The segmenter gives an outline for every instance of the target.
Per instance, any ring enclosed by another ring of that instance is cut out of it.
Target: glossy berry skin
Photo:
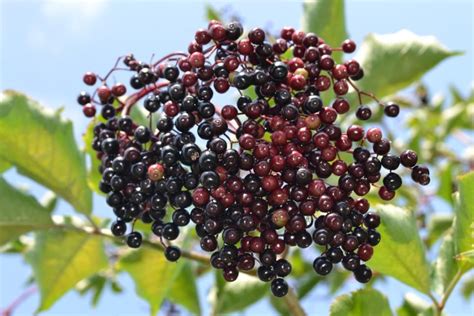
[[[379,127],[363,124],[372,117],[372,109],[344,97],[352,86],[355,93],[377,101],[388,118],[398,116],[401,108],[395,103],[381,103],[369,93],[358,89],[356,81],[363,78],[364,72],[358,61],[349,57],[340,65],[334,53],[354,53],[357,44],[349,38],[334,48],[316,34],[286,27],[281,30],[279,38],[269,38],[262,27],[245,31],[239,22],[224,23],[214,20],[194,33],[184,53],[173,53],[149,63],[129,54],[119,59],[122,64],[103,76],[88,71],[82,79],[89,89],[78,94],[77,100],[85,116],[94,119],[90,145],[98,162],[101,178],[98,186],[116,218],[110,227],[113,235],[124,236],[129,247],[138,248],[142,242],[142,232],[127,232],[127,223],[149,225],[149,232],[163,244],[165,259],[174,262],[182,256],[181,249],[171,244],[188,225],[193,224],[202,251],[209,252],[211,266],[219,270],[225,281],[234,282],[241,272],[255,269],[260,280],[268,283],[274,296],[281,297],[288,293],[288,285],[284,279],[291,274],[293,264],[282,256],[292,248],[319,248],[321,254],[312,258],[314,271],[321,276],[328,275],[337,264],[354,273],[356,280],[365,284],[371,279],[370,260],[383,237],[376,230],[381,223],[380,217],[371,211],[368,195],[372,187],[378,188],[378,200],[391,201],[402,184],[399,168],[408,168],[413,181],[425,186],[430,183],[429,169],[419,164],[416,153],[408,149],[399,156],[393,153],[391,145],[395,140],[387,138]],[[115,82],[115,71],[125,67],[129,76],[125,84]],[[133,106],[143,108],[148,116],[144,122],[131,115]],[[237,101],[230,97],[224,105],[216,94],[228,96],[240,93]],[[353,113],[354,124],[347,128],[340,123]],[[328,90],[336,95],[335,101],[326,104]]]
[[[128,235],[126,241],[128,246],[132,248],[139,248],[142,242],[142,235],[138,232],[134,231]]]
[[[125,222],[118,220],[114,222],[113,222],[111,226],[111,230],[113,235],[116,236],[122,236],[125,234],[127,227]]]
[[[257,270],[257,275],[260,280],[264,282],[268,282],[274,279],[275,275],[275,273],[272,267],[264,266],[260,266]]]
[[[384,111],[385,115],[386,115],[390,117],[397,117],[400,111],[400,109],[398,105],[393,103],[390,103],[385,106]]]
[[[288,285],[284,279],[280,278],[277,278],[273,280],[271,284],[271,290],[273,295],[277,297],[281,297],[285,296],[288,292]]]
[[[180,257],[181,256],[181,252],[179,248],[178,247],[170,246],[165,248],[165,256],[167,260],[173,262],[177,261]]]
[[[354,275],[357,281],[361,283],[368,283],[372,277],[372,272],[368,267],[364,265],[360,265],[357,269],[354,270]]]
[[[333,265],[332,264],[327,258],[323,257],[319,257],[315,259],[313,263],[313,267],[317,274],[322,275],[326,275],[330,273],[332,269]]]

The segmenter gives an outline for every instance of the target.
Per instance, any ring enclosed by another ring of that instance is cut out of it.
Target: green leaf
[[[34,197],[23,192],[13,187],[0,176],[0,245],[12,240],[21,235],[32,230],[50,228],[53,224],[50,215],[47,209],[40,205]]]
[[[461,286],[461,292],[464,298],[467,300],[474,294],[474,275],[471,276],[465,280]]]
[[[425,250],[421,241],[416,224],[416,220],[413,213],[392,205],[378,205],[377,209],[381,219],[381,224],[378,229],[382,237],[382,239],[370,262],[373,269],[387,275],[391,276],[424,293],[430,293],[430,269],[425,257]]]
[[[4,160],[0,159],[0,173],[2,173],[9,169],[12,166],[11,163],[8,162]]]
[[[466,251],[472,250],[473,241],[474,217],[474,171],[459,177],[459,202],[455,208],[454,233],[455,245],[456,253],[459,254]]]
[[[38,311],[47,310],[62,296],[80,281],[96,273],[107,266],[108,261],[103,246],[102,239],[98,236],[75,231],[67,231],[59,229],[51,229],[51,230],[38,233],[36,237],[36,242],[32,250],[26,254],[27,260],[32,266],[35,279],[40,291],[41,297],[40,305]]]
[[[102,195],[104,194],[99,188],[99,184],[102,178],[100,171],[99,173],[99,169],[101,162],[97,157],[97,153],[92,147],[92,142],[94,137],[93,130],[95,125],[94,122],[90,122],[86,130],[86,131],[83,135],[83,141],[85,145],[84,151],[87,155],[90,161],[90,166],[87,172],[87,183],[90,189],[97,193]]]
[[[438,176],[440,183],[438,188],[437,195],[445,200],[450,203],[452,203],[453,185],[452,177],[453,173],[453,164],[448,161],[440,167],[438,171],[439,172],[439,176]]]
[[[387,316],[392,315],[387,298],[377,290],[369,288],[365,288],[348,294],[337,297],[332,303],[330,307],[330,316]]]
[[[447,230],[452,226],[454,215],[447,213],[436,213],[431,216],[427,225],[427,233],[426,244],[430,247],[441,237],[442,237]]]
[[[215,289],[216,293],[213,304],[217,304],[214,309],[218,315],[234,312],[242,310],[255,303],[265,296],[268,292],[268,284],[262,282],[256,277],[241,273],[236,281],[224,284],[221,290]],[[220,274],[217,277],[222,278]]]
[[[348,37],[346,29],[344,1],[342,0],[305,0],[303,7],[302,27],[305,32],[312,32],[323,39],[328,44],[332,47],[339,47],[344,40]],[[339,52],[334,52],[333,56],[336,61],[340,62],[342,58],[342,54]]]
[[[206,12],[206,17],[208,21],[213,20],[222,21],[220,14],[212,5],[208,4],[207,4],[205,8]]]
[[[433,287],[436,293],[440,295],[445,294],[446,289],[455,275],[459,268],[458,263],[455,259],[456,252],[455,254],[454,239],[451,233],[444,237],[443,242],[440,247],[438,257],[434,263],[433,268]]]
[[[192,264],[190,262],[186,261],[180,273],[175,280],[172,285],[169,297],[171,301],[184,307],[190,312],[194,315],[200,315],[201,311],[199,297],[196,284],[196,274],[194,273]]]
[[[78,291],[81,296],[87,293],[92,292],[92,297],[91,304],[95,307],[98,303],[103,293],[103,291],[108,280],[108,277],[98,274],[96,274],[86,280],[79,282],[78,287]]]
[[[427,72],[443,60],[448,57],[461,54],[457,52],[450,51],[446,48],[433,36],[419,36],[407,30],[402,30],[395,33],[382,35],[378,34],[369,34],[365,39],[361,46],[357,57],[356,58],[360,63],[364,71],[364,78],[357,83],[361,90],[373,92],[378,98],[380,98],[390,95],[410,85],[419,79]]]
[[[427,302],[415,294],[409,292],[404,296],[404,300],[402,305],[396,310],[398,316],[416,316],[424,311],[429,308],[430,308],[430,303]]]
[[[167,261],[163,253],[146,246],[131,252],[120,260],[120,265],[131,277],[135,283],[135,289],[137,294],[149,303],[151,314],[155,315],[159,309],[163,301],[169,294],[173,283],[181,271],[184,261],[172,262]]]
[[[86,170],[84,156],[77,147],[73,133],[72,122],[61,117],[61,110],[55,111],[48,110],[24,95],[15,91],[7,90],[0,97],[0,154],[0,158],[16,166],[18,171],[50,189],[62,197],[74,206],[77,211],[87,214],[91,213],[92,203],[92,195],[87,185],[86,178]],[[21,142],[17,139],[21,134]]]

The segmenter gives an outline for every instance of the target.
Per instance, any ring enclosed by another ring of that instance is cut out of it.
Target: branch
[[[283,297],[287,305],[289,312],[290,310],[290,315],[295,316],[306,316],[306,314],[300,303],[300,302],[298,298],[294,292],[292,288],[289,288],[287,295]]]
[[[106,229],[97,229],[90,226],[80,227],[69,225],[65,225],[57,224],[52,227],[58,228],[75,230],[94,235],[105,237],[114,240],[116,240],[120,238],[113,235]],[[291,314],[295,316],[305,316],[306,314],[301,305],[297,296],[295,295],[294,291],[290,288],[287,295],[284,298],[285,301]],[[210,264],[210,256],[195,251],[191,251],[181,250],[181,256],[188,259],[208,265]],[[143,245],[147,246],[159,251],[164,252],[164,246],[158,243],[156,243],[150,240],[142,240]],[[242,270],[241,272],[252,276],[257,276],[256,270],[255,269],[247,271]],[[7,315],[0,315],[3,316],[9,316]]]

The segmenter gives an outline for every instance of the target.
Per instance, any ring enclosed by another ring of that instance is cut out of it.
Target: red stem
[[[37,292],[37,288],[36,286],[32,286],[26,290],[11,303],[8,307],[1,311],[1,316],[11,316],[16,308],[25,301],[28,297]]]

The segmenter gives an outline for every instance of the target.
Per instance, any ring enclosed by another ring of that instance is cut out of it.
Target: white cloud
[[[64,47],[61,42],[59,42],[49,35],[53,33],[60,37],[66,35],[84,37],[91,31],[96,19],[100,18],[101,14],[106,10],[109,0],[43,0],[39,2],[40,7],[38,12],[40,16],[40,23],[32,27],[27,34],[26,39],[28,45],[34,49],[46,50],[53,55],[58,55],[63,51]]]
[[[60,23],[73,31],[80,31],[87,27],[87,23],[89,23],[101,14],[107,6],[108,0],[43,0],[41,6],[41,12],[49,22],[62,22]]]

